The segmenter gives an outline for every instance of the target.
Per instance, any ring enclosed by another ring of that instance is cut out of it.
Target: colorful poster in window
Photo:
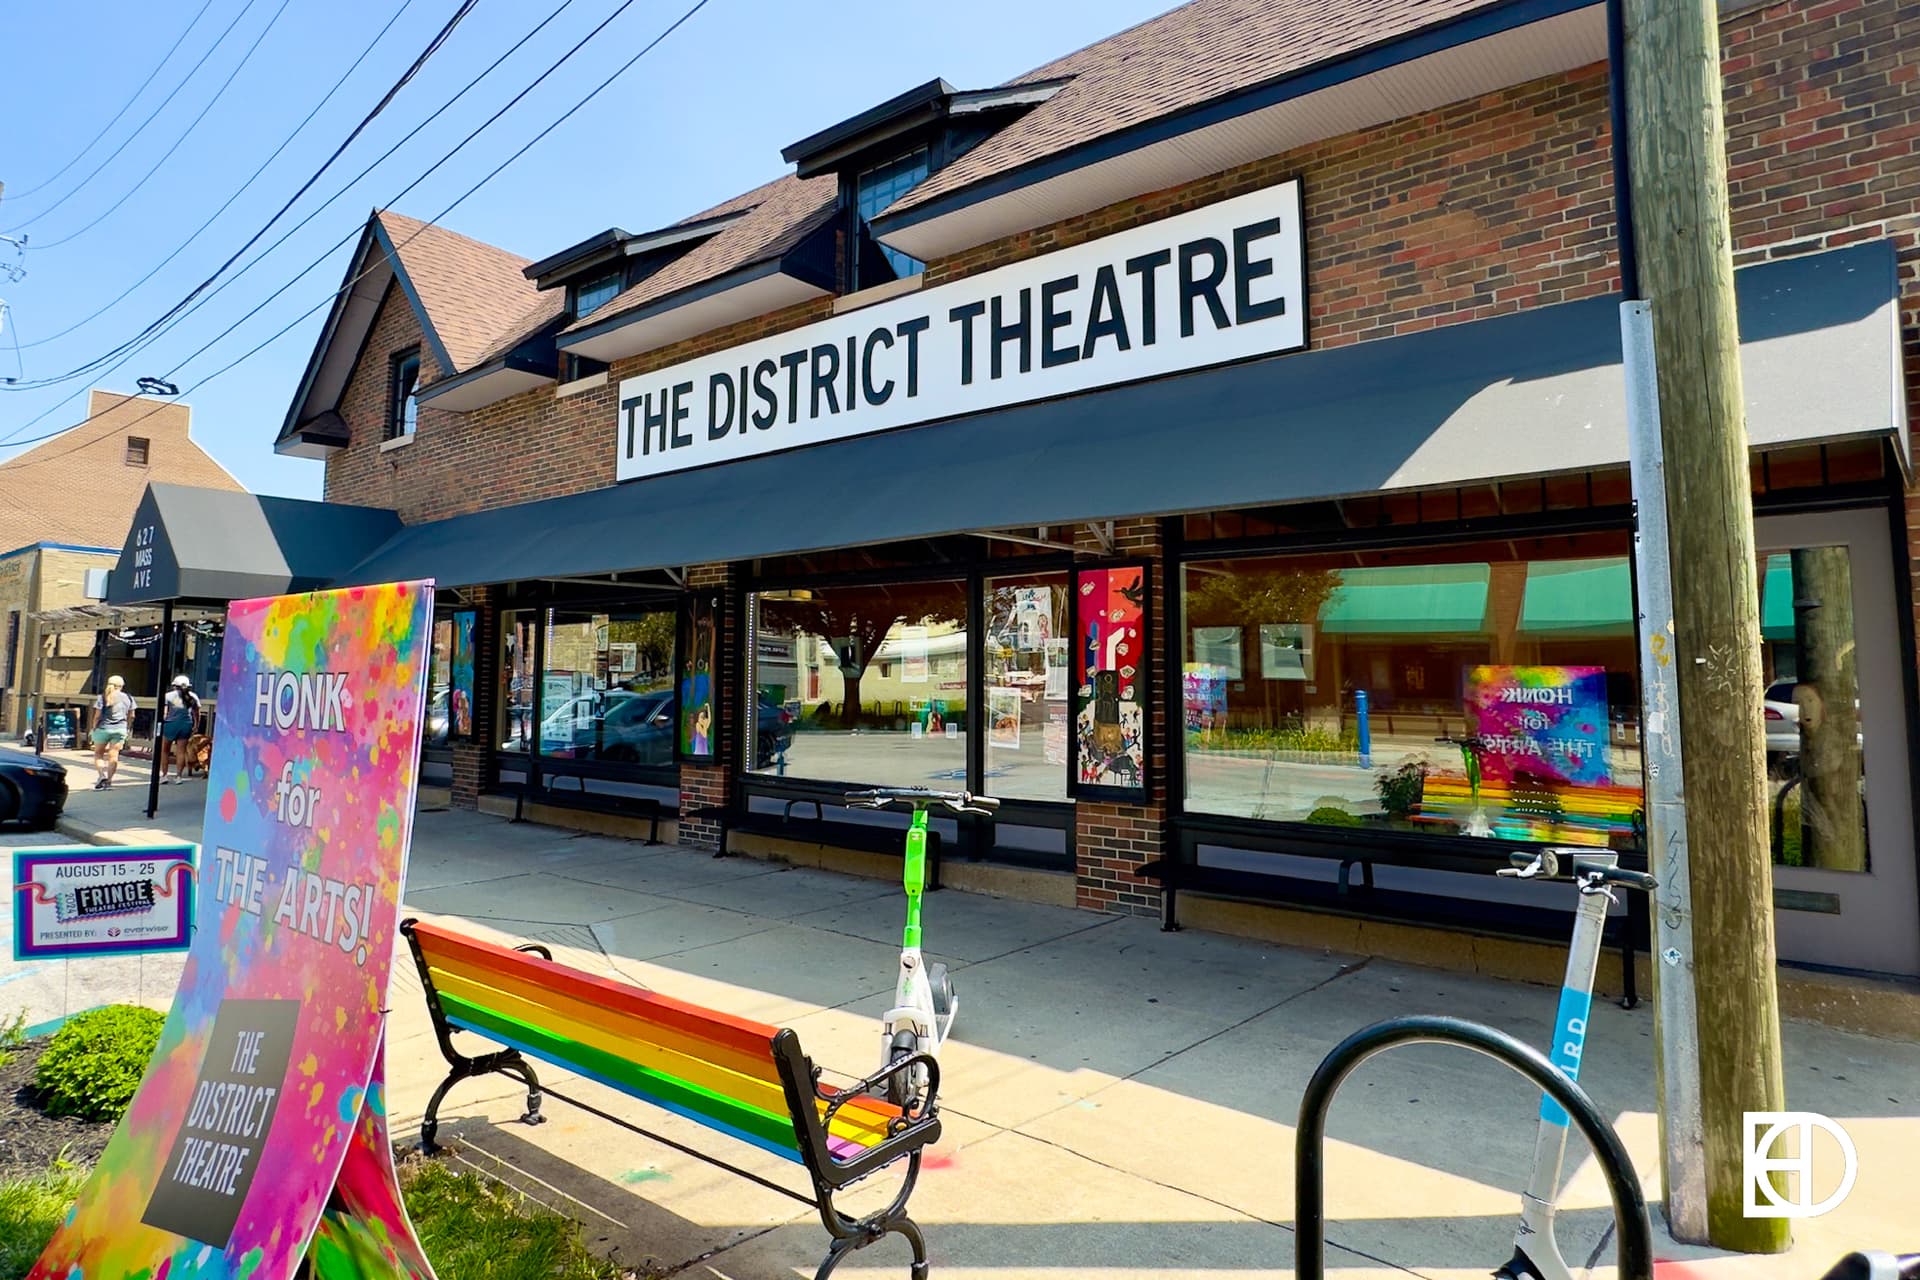
[[[188,950],[193,909],[193,877],[197,846],[181,844],[102,848],[89,846],[19,850],[13,854],[14,913],[14,960],[24,960],[155,953]]]
[[[1198,662],[1185,664],[1182,675],[1182,696],[1186,738],[1189,746],[1204,748],[1213,744],[1217,736],[1225,732],[1227,711],[1227,688],[1231,678],[1225,669],[1211,663]]]
[[[1046,719],[1043,729],[1043,761],[1051,765],[1066,765],[1068,761],[1068,725],[1067,708],[1063,703],[1049,705],[1046,710]]]
[[[1019,750],[1021,746],[1021,722],[1022,692],[1017,687],[995,687],[987,690],[989,718],[988,731],[988,746],[996,750]]]
[[[1014,588],[1014,637],[1016,650],[1022,652],[1040,652],[1053,640],[1052,586]]]
[[[1606,670],[1601,666],[1475,666],[1468,671],[1466,706],[1471,734],[1479,739],[1479,772],[1483,780],[1501,782],[1518,779],[1583,786],[1601,786],[1610,783],[1608,748],[1609,720]]]
[[[717,633],[721,599],[718,595],[697,593],[688,597],[682,620],[683,632],[680,643],[681,665],[678,690],[679,725],[676,737],[676,755],[683,761],[705,764],[718,758],[718,717],[717,684],[718,656]]]
[[[469,741],[474,735],[475,648],[478,613],[472,610],[461,610],[452,615],[452,643],[449,698],[451,737]]]
[[[349,1239],[359,1241],[350,1267],[317,1274],[427,1280],[431,1272],[405,1219],[386,1159],[380,1063],[388,980],[414,813],[419,734],[432,624],[432,586],[410,583],[233,603],[231,607],[206,812],[194,938],[178,991],[143,1082],[70,1213],[29,1274],[33,1280],[143,1276],[182,1280],[291,1280],[327,1214],[322,1250]]]
[[[1136,562],[1077,571],[1072,604],[1072,637],[1075,647],[1071,783],[1074,794],[1144,802],[1147,794],[1148,566]]]

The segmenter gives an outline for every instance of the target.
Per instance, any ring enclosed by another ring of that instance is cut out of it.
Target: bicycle
[[[1603,850],[1549,847],[1530,853],[1511,853],[1511,865],[1496,872],[1503,877],[1573,881],[1580,894],[1548,1060],[1571,1079],[1578,1079],[1592,1002],[1592,992],[1607,914],[1617,886],[1650,893],[1657,885],[1650,874],[1619,867],[1617,854]],[[1513,1257],[1494,1273],[1496,1280],[1574,1280],[1560,1252],[1553,1230],[1558,1185],[1563,1166],[1569,1116],[1551,1097],[1542,1096],[1533,1166],[1523,1197]]]
[[[937,1060],[956,1016],[958,1001],[945,963],[923,964],[921,906],[925,885],[929,810],[939,806],[956,814],[992,817],[1000,801],[964,791],[946,792],[914,787],[869,789],[847,795],[849,807],[880,810],[899,804],[910,805],[912,816],[906,835],[903,882],[907,897],[907,912],[894,1005],[883,1021],[881,1069],[922,1054]],[[884,1083],[886,1099],[903,1108],[925,1092],[927,1073],[922,1065],[889,1075]]]

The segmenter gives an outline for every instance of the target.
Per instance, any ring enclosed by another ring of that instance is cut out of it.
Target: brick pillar
[[[455,607],[478,610],[475,633],[474,676],[474,735],[471,740],[454,740],[450,746],[452,758],[451,804],[456,807],[475,810],[485,782],[492,746],[499,738],[496,727],[498,633],[497,614],[490,588],[473,588],[465,592],[466,602]]]
[[[1164,855],[1168,839],[1166,778],[1168,730],[1162,713],[1167,680],[1178,680],[1178,665],[1166,654],[1166,603],[1169,598],[1160,521],[1142,517],[1114,523],[1114,557],[1150,562],[1148,634],[1149,673],[1148,802],[1142,805],[1083,799],[1076,801],[1076,903],[1080,908],[1138,915],[1159,915],[1160,894],[1155,883],[1135,877],[1135,869]],[[1104,558],[1091,532],[1083,527],[1076,536],[1076,545],[1085,561]]]
[[[694,809],[731,804],[741,747],[735,734],[743,725],[744,698],[751,693],[738,688],[740,645],[744,643],[743,622],[735,610],[734,579],[729,564],[694,566],[688,570],[688,588],[700,592],[721,591],[721,601],[716,640],[716,668],[713,678],[718,692],[717,728],[720,754],[713,764],[682,763],[679,769],[681,814]],[[692,847],[718,851],[723,837],[722,825],[718,819],[682,817],[679,824],[679,842]]]

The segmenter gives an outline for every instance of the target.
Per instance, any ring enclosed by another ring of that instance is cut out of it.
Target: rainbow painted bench
[[[409,918],[400,925],[417,964],[438,1042],[452,1070],[430,1099],[421,1127],[422,1150],[435,1152],[439,1106],[459,1081],[495,1073],[519,1080],[529,1089],[524,1122],[540,1124],[543,1093],[817,1209],[832,1240],[815,1280],[823,1280],[852,1252],[896,1232],[913,1248],[912,1280],[929,1275],[925,1238],[906,1212],[925,1147],[939,1138],[938,1063],[926,1054],[903,1060],[840,1090],[824,1083],[793,1031],[721,1013],[559,964],[538,943],[510,949]],[[529,1058],[542,1060],[803,1166],[813,1186],[810,1196],[541,1086]],[[886,1208],[856,1220],[834,1207],[835,1194],[901,1159],[908,1161],[900,1190]],[[887,1079],[916,1065],[927,1068],[926,1094],[904,1110],[873,1094]],[[466,1032],[505,1046],[478,1056],[462,1054],[452,1038]]]

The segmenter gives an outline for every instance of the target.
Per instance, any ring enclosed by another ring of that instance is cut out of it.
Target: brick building
[[[940,823],[951,883],[1365,948],[1394,935],[1427,956],[1475,933],[1565,935],[1553,890],[1489,877],[1529,842],[1592,843],[1640,857],[1640,719],[1603,8],[1582,2],[1198,0],[995,88],[927,83],[786,148],[793,173],[666,228],[609,231],[533,262],[385,211],[373,215],[275,447],[325,461],[328,500],[395,509],[407,526],[346,580],[438,579],[448,641],[437,687],[455,712],[436,745],[461,805],[531,804],[621,829],[661,808],[686,840],[846,865],[869,863],[896,839],[842,800],[857,785],[962,785],[1003,799],[993,825]],[[1896,0],[1722,4],[1732,205],[1754,481],[1782,957],[1874,972],[1920,974],[1910,736],[1916,711],[1907,422],[1920,327],[1920,12]],[[1846,774],[1802,779],[1813,734]]]
[[[145,659],[135,657],[135,647],[86,629],[53,633],[34,616],[87,604],[87,572],[112,569],[142,493],[154,481],[240,493],[243,486],[190,438],[191,406],[93,389],[84,423],[0,464],[0,736],[24,733],[29,708],[91,692],[108,671],[121,673],[136,691],[146,693]]]

